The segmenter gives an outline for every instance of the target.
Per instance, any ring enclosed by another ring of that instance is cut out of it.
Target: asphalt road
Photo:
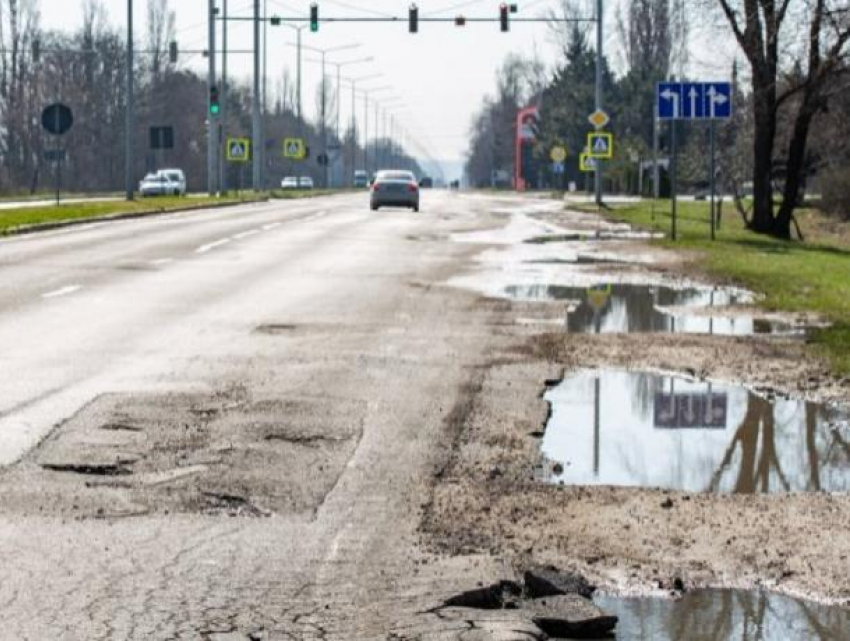
[[[498,305],[484,303],[474,294],[442,285],[481,248],[444,241],[450,232],[493,225],[489,212],[497,202],[433,191],[424,195],[421,215],[402,210],[369,211],[365,194],[266,204],[83,226],[0,241],[0,362],[5,379],[0,398],[0,605],[5,639],[303,638],[409,638],[444,625],[420,614],[460,587],[471,587],[493,562],[443,559],[422,551],[416,530],[432,476],[444,460],[453,432],[497,340]],[[104,458],[136,466],[127,476],[94,479]]]

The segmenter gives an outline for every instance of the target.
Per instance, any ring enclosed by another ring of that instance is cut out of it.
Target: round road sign
[[[73,115],[72,110],[68,106],[61,103],[55,103],[46,107],[42,113],[42,124],[45,130],[54,135],[62,135],[68,132],[71,128],[73,124]]]
[[[567,156],[567,151],[565,147],[559,145],[552,148],[550,155],[551,160],[555,163],[563,163]]]

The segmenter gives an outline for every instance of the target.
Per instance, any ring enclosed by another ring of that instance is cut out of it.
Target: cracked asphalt
[[[3,639],[379,638],[451,634],[468,626],[422,613],[453,592],[499,570],[492,558],[437,558],[420,549],[416,532],[433,474],[446,457],[447,416],[464,403],[469,383],[494,355],[502,305],[483,303],[476,295],[440,286],[476,249],[441,241],[449,232],[476,229],[488,222],[490,202],[434,192],[426,194],[419,216],[399,209],[370,213],[365,193],[93,225],[0,241],[0,337],[5,384],[0,399],[0,603]],[[113,475],[116,460],[132,473]]]

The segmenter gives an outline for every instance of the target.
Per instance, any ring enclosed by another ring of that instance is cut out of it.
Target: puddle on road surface
[[[733,638],[738,641],[843,640],[850,638],[850,609],[838,606],[828,606],[794,599],[786,596],[759,591],[725,590],[698,590],[687,593],[679,600],[652,598],[622,598],[598,596],[593,600],[604,610],[619,617],[616,632],[617,641],[656,641],[725,641]]]
[[[697,492],[736,493],[767,493],[793,491],[850,491],[850,421],[835,408],[811,403],[788,400],[769,401],[741,387],[652,374],[605,370],[580,372],[547,391],[545,397],[553,409],[542,440],[542,452],[550,462],[544,479],[554,483],[650,487]]]
[[[744,316],[736,317],[723,316],[721,309],[718,316],[706,315],[703,308],[750,304],[754,301],[752,295],[742,290],[719,288],[680,288],[635,284],[615,284],[584,287],[553,285],[515,285],[507,287],[504,293],[511,299],[521,301],[566,301],[570,303],[564,325],[569,333],[645,333],[649,332],[700,333],[719,335],[746,335],[762,333],[798,333],[802,331],[789,324]],[[682,308],[701,308],[698,315],[681,315]],[[667,312],[664,308],[676,308],[676,314]]]

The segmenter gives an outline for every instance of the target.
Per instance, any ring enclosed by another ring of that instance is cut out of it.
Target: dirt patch
[[[219,394],[105,395],[94,401],[19,463],[6,472],[2,498],[7,508],[27,512],[71,514],[81,517],[127,513],[193,513],[234,516],[264,516],[280,512],[312,512],[320,505],[360,440],[362,403],[337,399],[329,400],[317,398],[263,399],[249,398],[242,390],[230,390]]]

